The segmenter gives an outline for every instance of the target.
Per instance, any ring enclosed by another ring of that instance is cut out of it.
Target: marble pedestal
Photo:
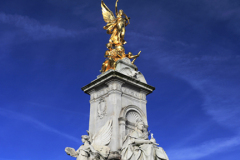
[[[120,159],[120,155],[119,151],[122,146],[122,141],[125,136],[132,130],[134,130],[136,120],[140,118],[143,120],[145,125],[148,125],[147,118],[146,104],[147,104],[146,96],[151,93],[152,93],[155,88],[147,84],[145,79],[141,73],[137,71],[137,67],[135,65],[131,64],[129,59],[125,59],[118,62],[116,70],[110,70],[98,76],[99,77],[81,89],[85,92],[90,95],[90,109],[89,132],[93,134],[97,133],[100,129],[107,121],[111,119],[113,120],[112,127],[112,135],[111,140],[109,144],[110,150],[110,154],[108,159]]]

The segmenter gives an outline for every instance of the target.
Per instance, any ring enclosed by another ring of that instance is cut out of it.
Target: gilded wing
[[[112,131],[112,120],[108,120],[110,121],[107,121],[105,125],[92,137],[92,145],[106,146],[110,143],[111,139]]]
[[[102,13],[104,21],[107,23],[113,22],[115,19],[115,17],[113,13],[106,5],[103,1],[103,0],[101,2]]]

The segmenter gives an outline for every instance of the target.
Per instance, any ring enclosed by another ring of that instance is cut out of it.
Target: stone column
[[[111,149],[110,155],[109,159],[118,159],[120,155],[118,152],[120,148],[119,135],[119,125],[118,121],[120,110],[121,112],[122,104],[122,94],[121,87],[123,83],[122,81],[118,80],[110,80],[112,81],[108,81],[107,84],[109,89],[108,104],[109,105],[111,109],[110,114],[111,112],[111,117],[113,120],[113,129],[111,141],[109,145],[109,146]]]

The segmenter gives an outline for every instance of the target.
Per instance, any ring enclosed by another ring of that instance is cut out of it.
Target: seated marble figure
[[[169,160],[168,157],[165,152],[162,148],[157,146],[158,145],[152,134],[152,137],[149,141],[148,137],[148,133],[145,128],[144,125],[143,121],[141,119],[137,119],[137,121],[135,125],[135,130],[131,132],[125,137],[121,151],[121,159],[124,160]]]

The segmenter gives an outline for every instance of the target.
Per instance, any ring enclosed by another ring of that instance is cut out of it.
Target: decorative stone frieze
[[[128,95],[129,96],[135,97],[136,98],[141,99],[142,97],[141,93],[135,91],[129,88],[125,87],[123,87],[122,90],[123,93]]]

